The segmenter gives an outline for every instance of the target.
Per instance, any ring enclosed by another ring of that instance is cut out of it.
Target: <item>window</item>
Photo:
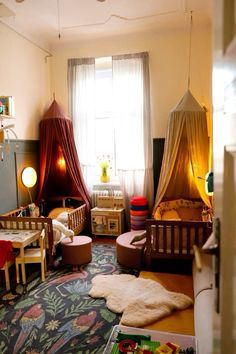
[[[98,162],[98,157],[110,155],[112,169],[110,173],[118,179],[123,193],[127,202],[127,214],[128,212],[128,200],[135,195],[143,195],[147,197],[151,207],[153,196],[152,150],[150,119],[150,98],[148,52],[120,55],[107,58],[80,58],[68,60],[68,78],[70,115],[73,120],[75,141],[84,178],[88,189],[92,190],[92,186],[97,183],[101,172]]]
[[[111,57],[107,57],[103,58],[95,59],[95,154],[98,160],[109,160],[110,173],[109,173],[112,178],[114,178],[116,174],[115,167],[115,142],[114,125],[112,111],[112,64]],[[97,166],[97,170],[96,174],[99,176],[101,172],[98,163]]]

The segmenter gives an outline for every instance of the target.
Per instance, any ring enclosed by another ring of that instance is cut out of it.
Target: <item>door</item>
[[[236,54],[235,9],[236,5],[234,0],[214,0],[214,28],[213,55],[213,156],[214,178],[214,211],[215,217],[220,219],[220,289],[218,294],[215,288],[216,300],[219,294],[219,314],[215,308],[214,319],[214,326],[213,331],[214,335],[213,350],[213,354],[224,353],[236,353],[236,260]]]

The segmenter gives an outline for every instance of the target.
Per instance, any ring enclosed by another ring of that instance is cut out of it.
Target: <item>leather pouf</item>
[[[133,239],[135,236],[140,235],[141,231],[129,231],[131,232],[124,233],[117,237],[116,241],[116,245],[117,261],[122,265],[131,268],[137,269],[141,269],[142,263],[142,257],[146,239],[141,240],[131,245],[130,243]]]
[[[76,265],[80,265],[89,263],[92,259],[92,240],[90,237],[81,235],[79,236],[74,236],[72,242],[70,238],[66,238],[61,241],[62,249],[62,260],[64,264]]]

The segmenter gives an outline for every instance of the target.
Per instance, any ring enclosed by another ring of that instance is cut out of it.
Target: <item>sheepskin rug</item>
[[[140,327],[151,323],[161,318],[170,314],[174,310],[180,310],[189,307],[193,302],[191,298],[181,293],[171,292],[167,290],[159,283],[153,280],[138,278],[133,275],[124,274],[112,275],[99,275],[94,277],[92,281],[92,287],[89,293],[90,296],[94,298],[105,298],[107,306],[112,312],[119,313],[123,313],[120,324],[135,327]]]

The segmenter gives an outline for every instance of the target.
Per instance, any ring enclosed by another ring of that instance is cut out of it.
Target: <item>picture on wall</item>
[[[0,114],[1,114],[5,116],[14,117],[14,100],[12,96],[0,96],[0,109],[1,107]]]

